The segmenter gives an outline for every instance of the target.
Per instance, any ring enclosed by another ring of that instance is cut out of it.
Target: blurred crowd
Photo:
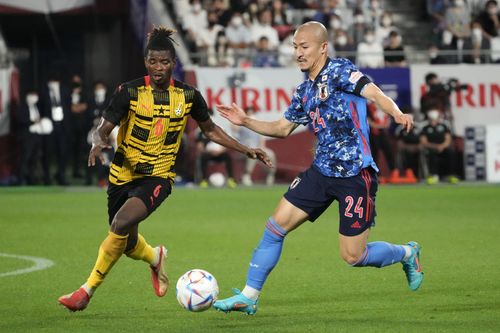
[[[433,21],[433,44],[429,47],[430,63],[435,64],[458,63],[479,63],[500,62],[500,14],[498,8],[498,2],[494,0],[427,0],[427,10]]]
[[[315,1],[299,0],[295,1],[267,0],[233,1],[225,0],[180,0],[172,2],[172,12],[178,28],[183,32],[184,39],[195,63],[205,66],[265,67],[294,66],[292,38],[295,27],[307,20],[315,20],[323,23],[330,33],[330,55],[348,58],[360,67],[407,66],[402,33],[394,23],[393,14],[385,9],[384,0],[331,0]],[[477,63],[494,62],[500,59],[500,55],[495,53],[498,48],[499,13],[496,0],[426,0],[427,13],[433,22],[433,35],[429,49],[430,63]]]

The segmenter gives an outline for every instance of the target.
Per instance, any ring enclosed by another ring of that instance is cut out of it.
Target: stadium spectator
[[[335,37],[334,46],[336,56],[349,59],[351,62],[356,63],[356,47],[352,39],[345,30],[338,30]]]
[[[32,89],[27,91],[25,100],[21,102],[17,110],[17,115],[15,119],[17,123],[19,146],[21,149],[21,157],[19,165],[18,178],[19,185],[33,185],[37,184],[37,177],[41,164],[41,140],[40,133],[41,115],[39,107],[39,96],[37,91]]]
[[[386,67],[402,67],[407,66],[406,58],[404,53],[404,49],[402,45],[402,39],[400,35],[399,35],[397,31],[392,31],[389,35],[389,41],[388,45],[384,49],[384,61]],[[397,52],[399,54],[393,54]]]
[[[60,185],[68,185],[66,178],[66,169],[68,154],[69,135],[70,125],[71,94],[69,88],[62,83],[59,71],[53,71],[49,74],[49,78],[42,91],[42,110],[43,116],[51,120],[53,127],[50,137],[44,136],[43,149],[44,152],[43,157],[44,181],[47,185],[52,183],[50,163],[52,157],[55,157],[57,170],[55,174],[56,182]]]
[[[206,10],[202,8],[201,1],[199,0],[190,0],[190,9],[188,13],[184,16],[182,23],[182,27],[185,32],[185,38],[187,46],[194,55],[197,51],[197,36],[198,32],[202,30],[207,28],[208,24],[207,19],[207,14]],[[199,59],[195,57],[194,59],[197,63]]]
[[[365,9],[365,21],[368,26],[372,27],[376,27],[380,25],[380,19],[382,15],[383,11],[383,4],[378,0],[370,0],[368,5]]]
[[[87,144],[87,135],[90,128],[88,110],[88,104],[85,87],[83,86],[83,82],[81,76],[77,74],[72,76],[71,83],[72,87],[71,96],[71,130],[72,156],[72,169],[74,178],[83,178],[82,168],[85,168],[86,164]]]
[[[423,127],[420,136],[420,143],[426,157],[427,168],[428,170],[427,183],[431,185],[435,184],[439,182],[440,177],[446,176],[446,179],[451,183],[456,183],[460,181],[454,174],[454,168],[455,164],[454,153],[452,150],[452,136],[450,126],[443,121],[439,110],[430,110],[427,112],[428,118],[428,124]]]
[[[223,29],[217,35],[217,36],[214,48],[208,48],[208,66],[230,67],[234,66],[235,62],[234,49],[229,45],[228,40]]]
[[[338,7],[338,0],[322,0],[318,11],[314,14],[312,19],[315,21],[319,22],[326,26],[329,26],[329,22],[332,16],[341,16],[341,12]]]
[[[428,14],[432,17],[433,21],[433,38],[432,42],[439,44],[441,41],[441,37],[446,27],[445,17],[445,13],[449,5],[449,0],[427,0],[427,6],[426,4]]]
[[[92,144],[91,135],[96,130],[105,109],[109,104],[110,98],[106,84],[102,81],[96,81],[94,84],[92,93],[88,101],[89,105],[88,109],[89,111],[90,122],[92,126],[87,135],[87,139],[88,149],[90,150]],[[87,167],[86,178],[85,185],[91,185],[94,183],[94,178],[97,177],[97,185],[102,188],[107,187],[108,183],[107,179],[109,172],[109,168],[116,146],[112,145],[113,147],[109,148],[105,148],[102,150],[103,162],[99,159],[97,160],[95,165]],[[116,128],[112,133],[112,142],[116,142]]]
[[[490,39],[484,36],[483,31],[479,22],[476,21],[472,23],[471,30],[471,36],[465,39],[463,49],[468,52],[464,56],[464,62],[474,64],[489,63],[490,61],[489,53],[490,49]]]
[[[272,13],[270,9],[265,8],[259,12],[258,21],[253,23],[250,30],[251,30],[252,41],[256,46],[261,36],[266,36],[269,41],[269,46],[271,50],[277,50],[279,45],[279,41],[278,32],[271,26],[272,20]]]
[[[272,22],[271,24],[276,31],[278,32],[278,36],[280,41],[284,40],[290,33],[292,27],[289,23],[286,13],[284,4],[282,0],[273,0],[272,3]]]
[[[228,44],[231,48],[236,49],[245,49],[251,46],[252,40],[250,29],[244,24],[242,16],[240,12],[234,12],[230,21],[228,25],[225,29],[225,34],[228,40]]]
[[[211,6],[209,7],[211,11],[215,12],[217,17],[217,24],[226,27],[230,21],[233,13],[235,9],[233,7],[229,8],[229,4],[228,1],[222,0],[212,0]]]
[[[452,6],[447,9],[445,13],[446,32],[451,34],[451,41],[449,44],[448,41],[449,37],[445,38],[446,40],[445,44],[450,46],[454,49],[458,51],[457,56],[457,62],[460,63],[463,61],[462,51],[463,49],[464,39],[470,37],[471,30],[470,32],[471,15],[468,9],[465,4],[465,0],[453,0]]]
[[[422,284],[423,274],[419,261],[420,246],[415,242],[410,242],[405,245],[396,245],[385,242],[367,242],[375,214],[375,197],[377,190],[377,168],[367,147],[368,127],[366,119],[366,99],[374,102],[407,130],[411,128],[413,122],[411,116],[403,114],[392,100],[388,97],[350,62],[345,59],[330,59],[327,52],[328,36],[327,29],[319,22],[308,22],[298,27],[294,35],[299,68],[308,75],[294,92],[291,104],[280,119],[273,121],[262,121],[247,116],[243,110],[235,104],[217,106],[219,112],[235,125],[243,126],[262,135],[280,138],[288,137],[299,125],[312,126],[318,139],[315,158],[311,166],[297,176],[267,222],[261,241],[255,249],[248,270],[246,284],[242,292],[234,288],[235,297],[217,300],[213,306],[223,312],[240,311],[252,316],[258,309],[258,300],[265,282],[279,260],[286,235],[301,226],[306,220],[315,221],[333,202],[338,199],[340,223],[339,230],[340,255],[347,263],[355,267],[382,267],[402,262],[410,289],[415,290]]]
[[[408,183],[417,183],[417,175],[421,175],[420,166],[421,151],[420,140],[420,128],[416,126],[409,131],[405,131],[403,127],[398,125],[395,130],[395,134],[397,139],[397,167],[401,174],[405,173],[403,178],[398,181]]]
[[[214,11],[210,11],[207,15],[208,24],[206,28],[202,29],[197,32],[196,38],[197,49],[200,55],[200,65],[207,65],[208,53],[214,53],[216,40],[219,32],[224,30],[224,27],[218,24],[218,19],[217,15]]]
[[[359,43],[357,49],[356,54],[357,66],[360,67],[376,68],[380,68],[384,66],[384,57],[383,52],[384,52],[382,44],[376,41],[374,31],[372,28],[368,28],[365,33],[363,42]]]
[[[135,260],[142,260],[150,265],[154,292],[159,297],[165,296],[170,283],[164,269],[167,251],[164,246],[151,247],[138,232],[139,223],[146,219],[171,193],[175,175],[175,163],[183,132],[189,115],[194,119],[207,138],[226,147],[259,159],[270,166],[270,162],[263,151],[246,147],[233,139],[212,121],[207,111],[206,101],[196,89],[171,78],[176,62],[176,53],[172,36],[174,31],[161,26],[154,28],[148,36],[144,62],[148,75],[120,85],[106,109],[97,129],[92,136],[92,148],[89,154],[89,166],[95,165],[95,160],[102,157],[102,148],[109,147],[109,136],[115,126],[120,125],[120,141],[111,166],[108,191],[108,219],[110,226],[108,235],[101,244],[95,265],[87,281],[73,293],[58,298],[59,303],[71,311],[80,311],[86,308],[96,289],[100,286],[111,269],[123,254]],[[165,112],[170,112],[168,119]]]
[[[390,32],[395,31],[399,32],[398,31],[397,27],[394,26],[392,18],[392,14],[389,12],[384,12],[381,17],[380,21],[379,23],[381,24],[375,26],[375,32],[376,40],[382,44],[383,45],[387,45],[389,40],[389,36]]]
[[[236,133],[238,138],[240,142],[248,146],[254,147],[258,147],[265,151],[274,166],[277,166],[276,156],[273,150],[266,146],[266,142],[265,138],[261,135],[244,127],[236,127]],[[247,158],[245,162],[245,171],[242,177],[242,185],[249,186],[253,185],[252,174],[255,168],[256,164],[253,160]],[[276,167],[271,168],[266,169],[267,172],[266,181],[265,180],[266,185],[273,185],[275,180]],[[245,111],[248,116],[253,116],[256,114],[254,107],[248,106]]]
[[[490,39],[498,36],[500,29],[500,14],[498,8],[498,4],[496,0],[490,0],[486,2],[484,10],[478,15],[477,20],[480,24],[486,38]]]
[[[358,45],[363,42],[366,31],[369,27],[365,22],[365,18],[362,9],[358,8],[356,8],[354,12],[353,21],[353,23],[350,27],[349,31],[349,35],[353,38],[355,46],[356,45]]]
[[[280,67],[277,56],[276,52],[270,50],[269,45],[269,41],[266,36],[262,36],[259,40],[257,44],[257,48],[256,52],[252,58],[254,67]]]
[[[197,136],[196,142],[197,144],[197,157],[196,166],[200,169],[196,172],[200,175],[196,178],[202,177],[198,185],[202,188],[207,188],[209,185],[208,178],[209,180],[209,163],[221,163],[224,165],[227,176],[227,185],[229,188],[233,188],[237,187],[237,183],[234,178],[233,162],[229,153],[225,147],[210,140],[200,131]]]

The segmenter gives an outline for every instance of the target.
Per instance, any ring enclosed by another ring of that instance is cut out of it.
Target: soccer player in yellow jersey
[[[94,292],[123,253],[132,259],[145,261],[150,265],[153,287],[156,295],[161,297],[166,294],[169,283],[164,268],[167,251],[164,246],[151,247],[138,231],[139,223],[155,210],[171,193],[175,171],[175,162],[181,139],[189,115],[196,121],[202,131],[210,140],[259,160],[271,167],[271,162],[265,153],[259,149],[248,148],[232,138],[213,122],[208,114],[206,102],[198,91],[185,83],[172,79],[172,72],[175,65],[176,52],[171,35],[176,31],[157,26],[148,36],[148,42],[145,51],[145,66],[149,75],[120,85],[105,112],[97,129],[93,134],[88,164],[94,166],[96,158],[102,159],[101,150],[109,146],[109,135],[115,126],[119,125],[118,146],[110,169],[108,193],[108,211],[110,227],[109,233],[100,246],[96,263],[87,281],[74,292],[59,298],[59,303],[72,311],[82,310],[86,308]]]

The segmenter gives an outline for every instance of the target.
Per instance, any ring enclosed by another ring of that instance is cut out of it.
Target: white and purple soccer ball
[[[193,269],[181,276],[177,282],[176,289],[176,293],[177,299],[180,305],[189,311],[196,312],[204,311],[211,307],[217,298],[219,293],[219,288],[215,277],[210,273],[201,269]]]

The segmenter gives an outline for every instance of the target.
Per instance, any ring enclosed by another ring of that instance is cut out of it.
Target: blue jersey
[[[369,128],[367,118],[366,100],[360,94],[363,88],[371,81],[365,76],[347,59],[338,58],[336,59],[329,59],[314,81],[308,79],[298,86],[293,96],[291,104],[285,112],[284,117],[291,122],[304,125],[311,125],[317,137],[317,146],[313,165],[324,175],[330,177],[351,177],[359,174],[362,169],[371,166],[377,171],[379,171],[371,155],[369,140]]]

